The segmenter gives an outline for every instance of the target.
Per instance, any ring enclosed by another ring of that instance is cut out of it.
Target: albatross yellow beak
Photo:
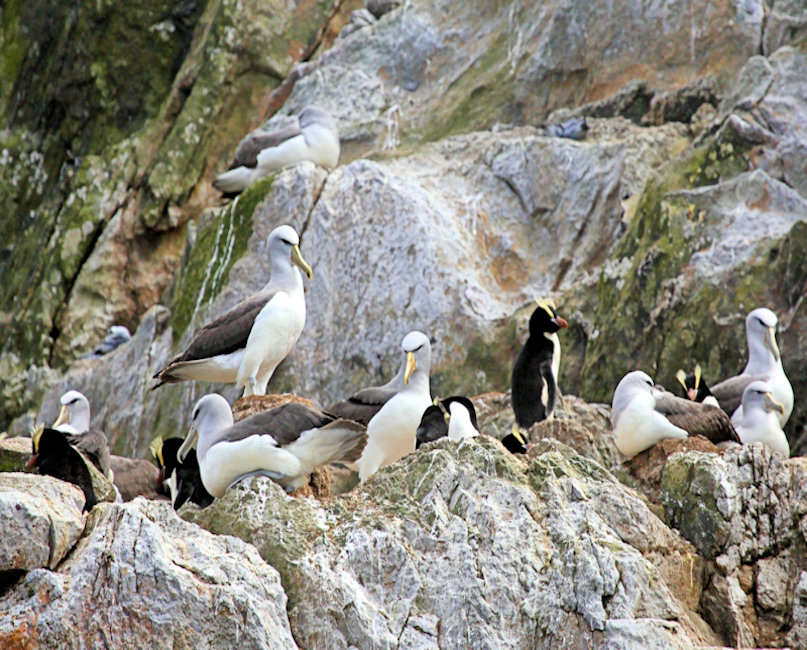
[[[764,403],[766,410],[773,412],[774,411],[779,411],[783,416],[785,413],[785,409],[783,405],[774,399],[771,393],[767,392],[764,396]]]
[[[770,327],[767,332],[763,340],[766,347],[770,350],[774,357],[775,361],[780,361],[780,353],[776,342],[775,335],[775,327]]]
[[[53,424],[52,428],[56,428],[60,425],[70,423],[70,412],[68,406],[65,404],[63,404],[57,419]]]
[[[407,352],[406,363],[404,378],[405,385],[407,385],[410,378],[416,367],[416,361],[415,356],[412,351]]]
[[[177,459],[179,463],[183,463],[187,455],[197,442],[198,436],[198,432],[194,423],[192,423],[188,433],[183,443],[177,452]]]
[[[302,257],[300,249],[298,245],[293,245],[291,252],[291,262],[303,271],[310,281],[313,276],[313,272],[311,268]]]

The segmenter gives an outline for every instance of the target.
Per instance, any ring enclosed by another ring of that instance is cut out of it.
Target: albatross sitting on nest
[[[222,396],[214,393],[202,397],[194,407],[191,428],[176,457],[182,464],[198,439],[197,456],[201,477],[205,488],[214,497],[221,497],[232,484],[248,476],[261,475],[273,479],[290,492],[305,485],[311,473],[316,467],[333,462],[353,462],[360,456],[367,439],[365,427],[353,421],[337,419],[316,409],[294,402],[246,418],[234,424],[231,408]]]
[[[754,381],[745,388],[742,400],[742,418],[736,425],[737,433],[744,444],[750,444],[754,442],[762,442],[771,448],[789,458],[790,450],[788,441],[782,429],[779,419],[785,409],[783,405],[774,398],[771,388],[767,383],[760,381]]]
[[[338,129],[334,119],[328,112],[318,106],[306,106],[292,125],[272,132],[252,132],[239,143],[230,170],[218,176],[213,182],[213,186],[227,196],[241,192],[249,185],[281,168],[304,161],[310,161],[329,169],[337,166],[340,150]]]
[[[273,230],[268,239],[271,273],[269,282],[260,292],[244,300],[197,332],[186,349],[153,377],[159,381],[153,389],[165,384],[187,380],[233,383],[244,390],[243,396],[264,395],[268,383],[276,368],[289,353],[301,334],[305,323],[306,310],[301,270],[311,279],[313,272],[301,255],[298,235],[291,226],[285,225]]]
[[[774,400],[782,405],[783,409],[777,413],[780,425],[784,426],[791,414],[794,402],[794,395],[791,385],[784,372],[779,349],[775,337],[778,320],[774,312],[766,308],[758,308],[749,313],[746,319],[746,333],[748,349],[748,361],[742,373],[712,386],[711,391],[724,411],[731,415],[733,423],[738,424],[743,420],[742,399],[746,388],[754,381],[766,381]]]
[[[403,379],[404,386],[388,399],[377,413],[371,418],[367,427],[367,444],[363,454],[354,467],[358,470],[361,482],[365,480],[379,469],[396,461],[415,450],[416,442],[416,432],[424,412],[431,404],[429,381],[431,350],[430,341],[426,335],[418,331],[413,331],[406,335],[401,343],[406,360]]]
[[[726,441],[740,442],[728,416],[719,408],[679,398],[655,385],[650,377],[642,371],[633,371],[624,376],[618,384],[613,397],[611,417],[617,449],[629,459],[666,438],[684,439],[691,435],[702,435],[714,443]]]

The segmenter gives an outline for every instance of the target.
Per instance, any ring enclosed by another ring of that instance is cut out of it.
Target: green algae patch
[[[172,324],[175,341],[180,340],[199,309],[209,304],[227,283],[231,266],[245,254],[252,231],[252,217],[257,206],[271,190],[275,174],[249,187],[216,218],[206,225],[199,234],[179,282],[176,301],[173,310]]]

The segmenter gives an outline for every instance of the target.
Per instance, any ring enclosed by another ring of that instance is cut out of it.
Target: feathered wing
[[[727,379],[711,387],[711,393],[717,400],[721,409],[731,416],[737,408],[741,405],[743,392],[747,386],[755,380],[762,378],[743,375],[740,375]]]
[[[271,410],[255,414],[236,423],[222,434],[221,440],[232,442],[242,440],[254,435],[269,435],[275,440],[278,448],[292,443],[298,439],[302,433],[311,429],[322,427],[334,421],[333,417],[316,409],[295,402],[291,402]]]
[[[108,442],[106,435],[101,431],[97,430],[91,430],[82,434],[69,434],[65,433],[64,436],[68,443],[83,453],[96,467],[105,477],[109,477],[110,462],[110,458]]]
[[[418,448],[423,444],[437,440],[448,435],[448,425],[445,420],[444,416],[444,412],[438,405],[431,405],[424,412],[420,423],[416,432],[416,448]]]
[[[171,370],[176,365],[231,353],[245,347],[253,324],[257,316],[263,308],[275,295],[277,291],[269,291],[256,294],[238,304],[197,332],[185,350],[171,361],[167,366],[153,376],[161,382],[156,387],[165,383],[172,383],[182,380],[173,376]]]
[[[366,425],[395,394],[395,390],[382,387],[369,387],[361,390],[347,398],[328,407],[325,412],[337,418],[348,419]]]
[[[299,124],[295,124],[269,133],[261,132],[257,132],[249,134],[243,138],[237,147],[233,161],[229,169],[234,169],[242,166],[250,168],[256,168],[258,154],[263,150],[268,148],[277,146],[285,141],[302,134]]]
[[[655,410],[663,415],[674,425],[685,430],[691,435],[702,435],[714,443],[729,441],[740,442],[739,438],[728,415],[719,408],[680,398],[668,392],[654,394],[656,404]]]

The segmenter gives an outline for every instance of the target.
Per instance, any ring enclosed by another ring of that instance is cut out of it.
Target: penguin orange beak
[[[568,328],[568,324],[566,320],[559,316],[557,316],[552,320],[561,328]]]
[[[693,388],[689,388],[687,391],[687,396],[690,401],[695,401],[697,396],[697,391]]]
[[[38,454],[33,454],[27,462],[25,466],[25,470],[30,470],[34,467],[36,463],[38,458]]]

